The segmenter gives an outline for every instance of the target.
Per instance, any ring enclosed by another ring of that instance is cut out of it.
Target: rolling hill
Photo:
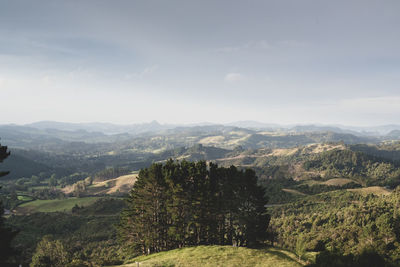
[[[194,266],[276,266],[285,267],[304,266],[304,262],[299,262],[294,254],[286,251],[273,248],[263,249],[251,249],[243,247],[221,246],[199,246],[195,247],[190,247],[152,254],[148,256],[141,256],[130,260],[125,264],[119,266],[124,267],[136,267],[138,261],[140,266],[183,266],[191,267]]]

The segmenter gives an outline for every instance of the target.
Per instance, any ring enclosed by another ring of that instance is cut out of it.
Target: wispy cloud
[[[303,41],[293,40],[282,40],[284,41],[280,41],[276,44],[279,46],[288,47],[292,47],[297,48],[306,47],[310,45],[311,44]]]
[[[244,75],[243,75],[239,73],[229,73],[225,75],[224,81],[228,83],[236,83],[242,81],[244,79]]]
[[[346,110],[353,112],[373,113],[378,114],[382,114],[393,113],[400,114],[400,96],[385,96],[381,97],[375,97],[363,98],[347,99],[340,101],[340,107]]]
[[[286,48],[301,48],[309,46],[311,44],[306,42],[297,40],[287,40],[275,41],[259,40],[257,41],[250,41],[246,43],[239,45],[227,46],[220,48],[217,49],[217,52],[222,53],[231,53],[250,50],[254,51],[255,49],[256,51],[272,49],[281,47]]]
[[[230,53],[235,52],[252,49],[268,49],[272,47],[272,46],[268,41],[264,40],[260,40],[258,41],[250,41],[244,44],[235,46],[227,46],[220,48],[217,49],[217,52],[224,53]]]
[[[6,79],[2,77],[0,77],[0,88],[5,87],[6,83]]]
[[[142,78],[153,73],[159,69],[159,65],[156,64],[145,68],[140,72],[139,72],[128,74],[125,75],[125,79],[130,80],[128,79]]]

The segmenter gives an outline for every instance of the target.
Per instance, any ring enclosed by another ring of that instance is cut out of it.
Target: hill
[[[271,206],[270,210],[272,219],[270,225],[272,230],[275,234],[275,241],[280,248],[295,249],[296,240],[302,239],[306,244],[306,250],[317,252],[336,248],[344,254],[358,254],[367,248],[373,249],[389,261],[394,262],[399,266],[399,244],[398,225],[400,221],[398,203],[400,191],[396,190],[391,193],[383,188],[373,187],[350,191],[340,190],[305,197],[285,205]],[[373,266],[383,266],[381,265],[369,265]]]
[[[221,246],[199,246],[195,247],[190,247],[152,254],[148,256],[142,256],[132,259],[128,263],[120,266],[128,267],[129,266],[136,267],[138,262],[140,262],[140,266],[191,266],[273,266],[289,267],[294,266],[303,266],[303,263],[298,262],[294,254],[286,251],[273,248],[263,249],[251,249],[243,247]]]
[[[15,229],[20,230],[14,241],[16,247],[20,248],[21,254],[19,261],[23,266],[29,266],[37,244],[44,236],[49,235],[63,244],[65,250],[64,252],[73,254],[82,261],[86,261],[92,264],[86,265],[82,263],[73,266],[98,266],[121,264],[116,252],[119,248],[116,238],[114,225],[118,223],[119,214],[124,207],[125,201],[121,199],[105,198],[71,198],[63,200],[50,200],[47,202],[36,202],[28,203],[33,210],[27,214],[20,216],[10,216],[7,220],[7,224]]]
[[[390,138],[399,139],[400,137],[400,130],[393,130],[386,135],[386,136]]]
[[[400,142],[398,141],[393,141],[389,142],[384,142],[380,144],[376,145],[359,144],[355,145],[351,145],[350,148],[351,150],[364,153],[370,155],[383,158],[394,161],[400,161]]]
[[[399,174],[398,163],[384,158],[367,154],[363,152],[353,151],[348,149],[346,150],[333,150],[321,153],[304,162],[303,166],[307,171],[311,171],[311,170],[320,172],[322,177],[329,178],[339,177],[356,178],[356,177],[368,185],[388,185],[390,179],[394,183],[398,183]]]
[[[360,188],[352,189],[348,189],[348,191],[360,193],[365,195],[372,194],[380,196],[378,195],[390,195],[391,191],[383,187],[377,186],[372,186],[370,187]]]
[[[128,194],[136,180],[137,176],[137,173],[131,174],[120,176],[116,178],[113,178],[102,181],[93,181],[91,185],[87,179],[86,179],[65,187],[60,190],[66,195],[75,193],[79,187],[79,185],[83,185],[81,189],[81,195],[93,196],[94,195],[124,195]]]
[[[83,130],[91,132],[101,132],[108,135],[115,134],[129,133],[130,134],[137,134],[147,132],[154,132],[158,131],[173,128],[177,126],[173,125],[163,125],[155,121],[147,123],[136,124],[126,125],[120,125],[109,123],[101,123],[97,122],[87,123],[70,123],[51,121],[41,121],[25,125],[33,128],[45,130],[46,129],[54,129],[62,131],[76,131]]]
[[[32,201],[22,204],[16,208],[17,214],[28,214],[36,212],[60,212],[64,211],[69,213],[75,205],[82,206],[88,206],[96,202],[100,198],[96,197],[88,197],[86,198],[70,198],[64,199],[42,200],[38,200]]]
[[[3,178],[3,180],[10,180],[19,178],[24,177],[30,177],[33,175],[37,175],[42,172],[47,172],[52,171],[50,167],[42,163],[37,162],[33,160],[18,152],[13,151],[10,155],[2,164],[2,169],[10,171],[8,175]]]
[[[111,126],[106,126],[97,128],[85,127],[77,125],[47,123],[43,122],[26,126],[10,125],[0,125],[0,135],[2,142],[12,148],[44,150],[45,151],[62,153],[67,149],[69,153],[77,149],[82,153],[105,153],[113,151],[137,151],[146,152],[163,151],[180,147],[189,147],[196,144],[200,144],[228,149],[232,149],[238,146],[254,149],[263,147],[276,148],[284,148],[315,143],[342,141],[347,144],[370,143],[380,142],[378,138],[359,136],[345,132],[336,132],[332,128],[314,129],[316,131],[291,131],[266,129],[262,130],[234,127],[236,126],[213,125],[170,128],[172,127],[160,128],[156,127],[157,130],[148,131],[148,127],[144,127],[143,131],[120,131],[115,128],[117,134],[106,134]],[[75,145],[71,151],[70,145]]]

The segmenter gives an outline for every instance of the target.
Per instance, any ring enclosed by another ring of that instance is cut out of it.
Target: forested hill
[[[16,239],[19,247],[23,248],[23,263],[30,263],[34,254],[39,261],[42,248],[52,248],[64,263],[74,261],[89,266],[94,262],[99,265],[120,263],[130,255],[121,253],[123,246],[116,241],[117,231],[111,226],[117,224],[124,201],[120,197],[126,197],[132,188],[140,189],[137,196],[144,194],[154,185],[168,193],[160,195],[159,204],[164,203],[160,215],[165,224],[157,227],[163,234],[162,238],[150,236],[145,243],[132,243],[132,239],[124,241],[137,253],[144,250],[157,251],[189,245],[216,244],[260,245],[274,243],[270,239],[273,233],[259,229],[267,226],[257,221],[268,199],[268,208],[277,208],[286,203],[310,206],[316,197],[329,193],[350,191],[354,194],[364,195],[370,193],[390,195],[393,189],[400,184],[399,162],[400,156],[400,143],[394,140],[382,142],[378,139],[344,132],[312,132],[302,129],[294,131],[270,131],[215,125],[164,129],[160,132],[143,133],[138,135],[93,133],[89,131],[57,129],[53,130],[13,126],[0,126],[0,137],[9,147],[11,154],[1,165],[1,171],[6,170],[11,174],[2,178],[0,198],[10,217],[9,222],[22,230]],[[172,180],[169,172],[164,170],[165,179],[153,179],[151,184],[143,182],[143,173],[138,175],[139,171],[153,165],[158,166],[166,165],[182,173],[180,182]],[[295,251],[297,240],[288,238],[287,233],[276,232],[279,236],[281,245]],[[210,181],[210,166],[214,166],[219,178]],[[322,213],[320,218],[330,220],[332,213]],[[312,255],[322,242],[308,248]],[[351,251],[354,255],[353,261],[359,260],[360,251]],[[325,248],[329,248],[330,241],[324,241]],[[44,224],[49,225],[43,231],[39,228]],[[204,161],[200,165],[191,162],[199,160]],[[252,182],[251,186],[244,183],[246,179]],[[256,210],[249,209],[252,201]],[[58,254],[60,248],[68,253]],[[135,202],[145,203],[142,197]],[[246,228],[261,230],[256,233]],[[199,177],[204,180],[205,184],[199,183]],[[170,223],[180,225],[179,230]],[[141,228],[152,233],[151,228]],[[156,243],[156,239],[162,240],[162,244]],[[173,165],[169,159],[177,160]],[[307,243],[313,244],[308,236]],[[81,246],[78,252],[74,246]],[[178,164],[186,164],[185,169]],[[299,250],[297,255],[305,255]],[[259,200],[253,198],[258,194]],[[109,230],[102,232],[103,227]]]
[[[396,267],[400,262],[399,253],[400,249],[399,244],[400,239],[399,232],[399,191],[384,195],[363,194],[358,192],[349,192],[344,190],[326,193],[308,197],[285,205],[274,207],[272,210],[271,230],[276,234],[275,241],[279,246],[289,249],[295,249],[300,240],[307,251],[326,251],[320,256],[325,256],[325,263],[318,266],[387,266],[384,261],[393,262]],[[358,255],[371,253],[365,260],[363,264],[352,264],[355,260],[354,255]]]
[[[320,172],[325,177],[343,177],[354,178],[365,183],[365,185],[380,184],[390,185],[394,183],[398,184],[400,176],[400,162],[391,160],[357,151],[353,151],[349,149],[347,150],[335,150],[329,151],[316,155],[311,159],[304,162],[303,166],[307,171],[316,170]]]
[[[350,148],[351,150],[356,151],[362,152],[366,154],[383,158],[393,161],[400,161],[400,141],[392,141],[390,142],[384,142],[377,145],[373,145],[361,144],[351,145]]]
[[[113,264],[120,263],[129,254],[120,255],[121,243],[116,242],[116,230],[110,226],[117,223],[123,204],[121,197],[127,196],[133,185],[135,194],[130,197],[131,201],[151,206],[162,205],[158,230],[163,233],[162,244],[157,243],[152,228],[139,228],[152,234],[145,243],[132,242],[132,238],[122,242],[131,246],[127,248],[141,254],[144,250],[157,251],[189,245],[214,244],[260,244],[259,238],[265,238],[261,243],[266,244],[276,243],[296,252],[299,242],[298,255],[304,256],[300,245],[307,243],[305,248],[312,255],[320,250],[329,251],[335,243],[327,237],[337,231],[345,231],[339,226],[344,217],[334,218],[338,211],[328,208],[333,202],[344,209],[354,204],[365,205],[368,212],[376,212],[375,219],[383,220],[388,212],[381,204],[382,195],[389,197],[396,194],[392,192],[400,182],[398,159],[399,142],[388,142],[377,144],[350,145],[340,142],[280,148],[263,147],[256,149],[250,149],[239,146],[230,149],[200,144],[164,150],[132,151],[120,150],[99,154],[88,151],[85,155],[78,152],[74,154],[12,149],[10,158],[3,162],[1,168],[17,174],[3,180],[1,194],[3,205],[13,214],[9,221],[21,227],[22,231],[17,240],[24,249],[24,262],[29,262],[37,246],[63,247],[67,252],[65,261],[78,260],[85,263],[96,262]],[[266,236],[245,230],[251,225],[266,226],[247,218],[255,219],[254,213],[261,214],[267,199],[272,219],[273,232],[265,231]],[[379,229],[377,235],[362,232],[362,223],[350,231],[357,237],[350,242],[367,249],[364,243],[381,238],[384,234],[381,226],[370,224],[371,229]],[[363,251],[348,250],[352,245],[343,240],[342,252],[328,256],[352,253],[352,262],[360,260],[361,255],[374,255]],[[393,256],[398,249],[390,233],[386,243],[394,248],[384,253],[379,243],[379,254],[384,255],[388,261],[397,261]],[[71,229],[67,230],[51,223],[42,233],[38,228],[50,218],[58,217],[62,226],[71,223]],[[296,218],[304,219],[299,229],[306,228],[304,236],[290,234],[294,231],[286,225],[297,224]],[[158,191],[157,204],[143,197],[155,186]],[[109,228],[105,233],[89,231],[85,234],[88,222],[98,229]],[[128,206],[131,210],[125,213],[125,220],[132,222],[136,206]],[[352,221],[361,221],[360,214],[354,215],[356,208],[348,209],[348,216],[355,216]],[[258,202],[257,211],[248,209],[251,201]],[[318,215],[321,226],[312,224],[314,213]],[[67,244],[82,244],[81,253]],[[254,199],[254,192],[264,192],[258,200]],[[202,141],[208,143],[217,141],[214,136]],[[315,229],[322,231],[322,226],[328,230],[319,236]],[[157,139],[152,141],[159,144],[167,139]],[[283,221],[278,221],[287,210],[287,215]],[[220,225],[218,229],[211,230],[214,224]],[[43,235],[53,233],[53,239]],[[389,219],[389,229],[393,230],[392,223]],[[205,160],[201,164],[190,161]],[[25,244],[21,242],[24,238],[30,241]],[[246,184],[245,180],[252,181],[251,186]],[[137,230],[126,227],[130,233]],[[143,173],[131,172],[144,169]],[[23,167],[17,162],[26,162]],[[15,168],[27,173],[18,173]],[[168,161],[169,157],[178,161]],[[36,212],[46,212],[40,216]],[[201,218],[209,218],[204,223]],[[367,196],[372,193],[380,196]],[[245,171],[248,167],[254,171]],[[177,229],[173,225],[183,226]],[[362,240],[362,244],[353,240]],[[219,203],[216,208],[212,203]]]
[[[125,133],[115,134],[105,134],[101,132],[94,132],[80,129],[71,131],[64,130],[12,125],[0,125],[0,135],[2,142],[7,144],[10,148],[31,149],[61,153],[72,153],[77,149],[82,154],[100,153],[104,154],[113,151],[124,152],[122,151],[148,152],[163,151],[183,147],[189,147],[196,144],[200,144],[228,149],[233,149],[239,145],[246,149],[255,149],[263,147],[276,148],[285,148],[313,143],[336,142],[342,141],[347,144],[370,143],[379,142],[379,138],[349,134],[341,132],[327,131],[294,132],[286,131],[267,131],[219,125],[209,126],[182,127],[138,134]]]

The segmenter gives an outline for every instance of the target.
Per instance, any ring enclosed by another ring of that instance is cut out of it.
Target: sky
[[[284,124],[303,124],[314,123],[365,126],[400,123],[400,1],[314,0],[221,0],[217,1],[167,0],[85,0],[81,1],[41,0],[0,0],[0,124],[12,123],[21,124],[44,120],[71,122],[109,122],[122,124],[141,123],[156,120],[162,123],[195,123],[204,122],[223,123],[246,120]]]

